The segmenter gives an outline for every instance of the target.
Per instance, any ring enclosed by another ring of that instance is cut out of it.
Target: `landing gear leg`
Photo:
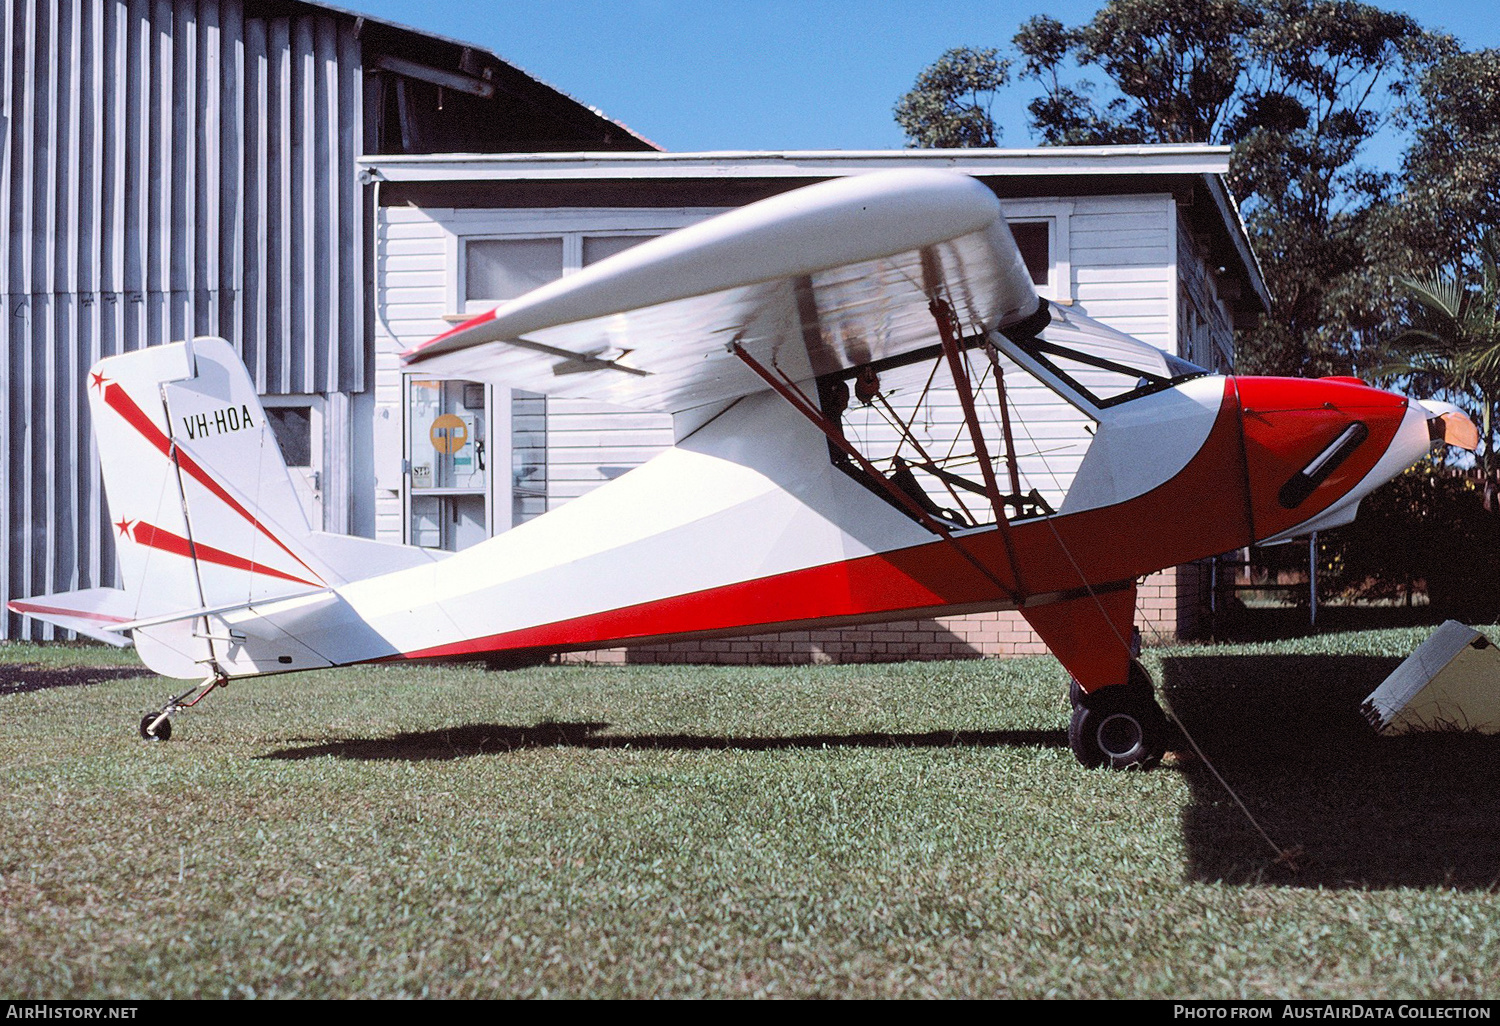
[[[146,714],[140,721],[139,732],[142,739],[149,742],[164,742],[170,739],[172,732],[170,717],[178,711],[194,706],[211,691],[217,688],[227,686],[229,677],[220,674],[208,678],[200,684],[170,699],[156,712]],[[189,701],[183,701],[196,691],[199,693]]]
[[[1159,763],[1165,751],[1170,730],[1167,718],[1156,701],[1150,677],[1137,661],[1132,663],[1128,682],[1087,693],[1075,680],[1070,687],[1073,710],[1068,733],[1070,747],[1080,763],[1087,768],[1148,769]]]

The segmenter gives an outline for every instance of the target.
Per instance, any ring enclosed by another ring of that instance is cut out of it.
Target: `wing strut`
[[[899,488],[868,461],[820,411],[784,375],[774,374],[743,349],[737,341],[730,344],[729,349],[743,362],[794,408],[826,435],[830,442],[855,461],[870,479],[876,483],[921,523],[955,548],[961,556],[1016,604],[1021,605],[1023,600],[1017,590],[1006,585],[980,560],[976,557],[939,521],[920,506],[914,498]],[[1005,537],[1008,552],[1010,544],[1008,533]],[[1011,563],[1014,570],[1015,562],[1012,554]]]
[[[1004,378],[1004,373],[994,344],[987,344],[984,349],[993,369],[999,405],[1003,438],[1006,449],[1006,461],[1012,496],[1016,502],[1018,515],[1020,515],[1021,484]]]
[[[973,394],[959,349],[952,308],[941,297],[931,300],[930,309],[938,327],[942,346],[970,433],[984,481],[987,495],[993,507],[998,528],[1018,591],[1024,594],[1025,588],[1005,512],[1005,506],[988,452],[987,446],[976,413]],[[1006,445],[1012,445],[1007,431]],[[1019,482],[1014,490],[1019,498]],[[1002,392],[1002,411],[1005,406]],[[1008,429],[1008,416],[1005,423]]]

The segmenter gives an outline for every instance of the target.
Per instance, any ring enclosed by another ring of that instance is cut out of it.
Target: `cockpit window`
[[[1003,352],[978,342],[962,349],[959,360],[969,390],[973,416],[968,415],[944,353],[929,351],[818,378],[818,400],[821,411],[840,436],[869,463],[863,467],[835,442],[828,446],[834,465],[910,516],[914,511],[879,482],[880,478],[915,502],[927,517],[952,530],[993,525],[998,515],[1011,522],[1049,515],[1064,501],[1069,484],[1093,442],[1096,419]]]
[[[828,451],[835,466],[904,513],[936,531],[982,528],[1002,518],[1013,522],[1049,516],[1063,505],[1097,435],[1099,410],[1209,372],[1073,312],[1044,307],[1024,324],[1007,329],[1007,345],[980,333],[959,340],[951,354],[936,346],[818,377],[817,403],[829,435]]]
[[[1050,305],[1051,321],[1038,332],[1012,337],[1015,343],[1099,407],[1108,407],[1171,387],[1178,382],[1209,374],[1207,370],[1115,330],[1081,314]]]

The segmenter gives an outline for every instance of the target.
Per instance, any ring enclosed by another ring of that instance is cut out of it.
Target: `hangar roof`
[[[652,150],[657,145],[619,122],[518,67],[488,49],[330,4],[305,0],[244,0],[245,9],[265,17],[320,12],[351,22],[360,42],[364,70],[400,83],[405,93],[384,103],[364,137],[368,153],[428,153],[457,148],[492,152],[573,149],[583,145],[605,150]]]

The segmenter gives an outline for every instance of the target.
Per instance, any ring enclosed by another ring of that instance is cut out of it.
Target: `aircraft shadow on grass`
[[[1500,737],[1448,732],[1389,739],[1375,736],[1358,712],[1362,700],[1399,664],[1399,659],[1356,656],[1267,656],[1182,656],[1163,660],[1162,689],[1173,709],[1278,846],[1299,850],[1294,867],[1279,862],[1203,761],[1184,752],[1174,765],[1189,784],[1190,800],[1182,815],[1187,877],[1191,880],[1333,888],[1446,887],[1487,890],[1500,885]],[[444,760],[547,747],[697,751],[726,750],[759,751],[853,747],[1064,747],[1065,730],[982,730],[743,737],[679,734],[606,735],[603,722],[545,722],[529,726],[472,724],[378,738],[337,740],[288,747],[260,756],[265,759]]]
[[[1162,687],[1169,703],[1208,756],[1281,849],[1301,848],[1293,869],[1281,863],[1201,760],[1184,756],[1180,764],[1192,794],[1181,819],[1190,879],[1331,888],[1446,887],[1487,890],[1500,884],[1500,737],[1457,732],[1377,737],[1358,712],[1361,702],[1401,661],[1397,659],[1349,656],[1267,656],[1184,657],[1164,659]]]
[[[601,735],[610,724],[598,722],[564,723],[546,722],[527,727],[490,724],[465,725],[375,739],[351,739],[283,749],[259,757],[267,759],[298,760],[327,756],[364,760],[444,760],[531,748],[562,747],[685,751],[730,750],[759,751],[853,747],[894,747],[927,748],[990,746],[1067,747],[1065,730],[938,731],[919,733],[810,734],[793,736],[733,737],[679,734]]]

